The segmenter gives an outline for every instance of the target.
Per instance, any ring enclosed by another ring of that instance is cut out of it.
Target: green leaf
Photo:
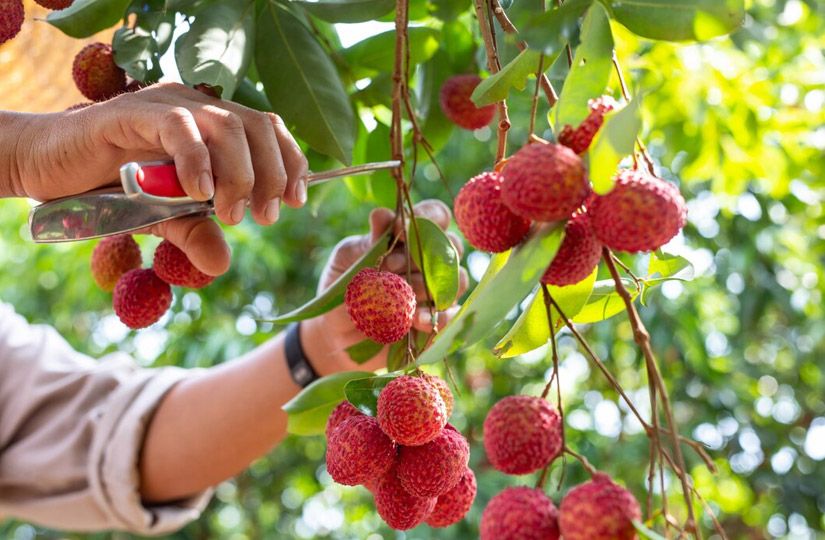
[[[351,346],[345,349],[349,356],[354,362],[360,365],[375,357],[382,349],[383,345],[368,339],[366,339]]]
[[[130,0],[75,0],[71,6],[63,10],[53,11],[47,16],[46,21],[68,35],[75,38],[84,38],[89,37],[96,33],[111,27],[122,19]]]
[[[640,533],[641,538],[652,540],[665,540],[664,537],[646,527],[643,523],[638,520],[633,520],[632,522],[637,531]]]
[[[299,19],[278,3],[268,2],[261,11],[257,23],[255,53],[256,65],[268,98],[278,114],[294,127],[294,132],[313,148],[346,164],[350,164],[356,128],[354,113],[335,66],[314,36]]]
[[[275,324],[281,324],[308,319],[327,312],[342,304],[346,288],[355,274],[363,268],[374,265],[377,260],[388,248],[389,228],[364,255],[329,287],[309,302],[294,310],[269,321]]]
[[[242,105],[261,111],[272,112],[272,107],[264,93],[258,90],[255,84],[248,78],[244,78],[240,83],[232,97],[233,101]]]
[[[222,0],[205,4],[195,13],[195,20],[188,31],[177,40],[175,46],[176,63],[182,79],[187,85],[194,86],[203,83],[221,89],[221,98],[230,99],[247,72],[252,56],[255,39],[255,4],[249,0]]]
[[[419,251],[419,239],[411,222],[408,227],[407,237],[410,241],[409,246],[410,254],[414,262],[423,272],[426,277],[426,283],[435,304],[436,310],[444,310],[450,307],[457,297],[459,285],[459,255],[448,237],[440,227],[429,219],[417,217],[416,222],[421,238]],[[419,252],[423,253],[423,265]]]
[[[693,265],[689,260],[682,256],[676,254],[665,252],[660,249],[651,253],[648,268],[648,277],[644,279],[646,283],[656,283],[668,280],[674,280],[689,281],[693,279],[695,274]]]
[[[550,66],[563,48],[576,33],[579,19],[592,4],[592,0],[568,0],[561,7],[543,12],[538,12],[528,9],[513,9],[513,21],[519,29],[518,39],[526,41],[529,47],[545,54],[545,65]]]
[[[282,407],[288,415],[287,432],[298,435],[311,435],[322,434],[325,429],[327,419],[332,410],[345,398],[345,385],[350,381],[370,376],[371,372],[355,371],[341,372],[318,379],[306,387],[301,392]]]
[[[581,33],[581,44],[577,47],[571,69],[566,79],[559,98],[559,103],[555,108],[557,133],[566,125],[577,126],[589,115],[588,101],[601,95],[609,80],[612,68],[613,40],[608,16],[603,6],[597,2],[590,7],[583,21]]]
[[[633,152],[636,138],[641,127],[641,120],[639,109],[642,95],[637,95],[635,99],[621,109],[608,112],[605,116],[604,123],[595,136],[588,151],[589,157],[589,171],[594,190],[597,194],[605,194],[611,190],[618,166],[622,159]]]
[[[344,390],[347,400],[363,412],[372,416],[376,416],[377,408],[377,398],[383,388],[391,381],[399,376],[398,372],[351,380],[345,385]]]
[[[334,23],[355,23],[369,21],[380,17],[392,11],[395,6],[395,0],[328,0],[314,1],[292,0],[292,2],[318,18]]]
[[[617,314],[625,310],[624,302],[615,289],[615,285],[612,279],[597,281],[594,285],[592,292],[587,302],[582,308],[577,315],[572,317],[573,323],[583,324],[599,322],[608,319]],[[637,298],[638,293],[634,284],[629,278],[623,278],[623,282],[628,291],[633,299]]]
[[[407,356],[407,348],[408,344],[406,339],[402,339],[390,345],[387,357],[387,370],[391,372],[399,370],[403,368],[405,364],[405,360]]]
[[[507,98],[511,87],[521,91],[525,89],[528,76],[536,73],[538,68],[540,53],[534,50],[526,49],[513,59],[498,72],[482,81],[474,90],[471,98],[477,107],[499,102]]]
[[[697,40],[705,40],[729,33],[742,25],[745,15],[744,0],[609,0],[609,7],[615,19],[637,35],[652,39],[672,41]]]
[[[429,348],[418,357],[418,364],[425,364],[439,361],[451,352],[465,346],[470,345],[489,335],[500,322],[505,319],[508,312],[524,298],[536,284],[558,249],[561,237],[561,226],[557,224],[541,226],[533,232],[523,244],[513,250],[505,265],[488,280],[482,280],[456,317],[442,329]]]
[[[392,73],[394,67],[396,34],[393,29],[373,36],[361,41],[342,51],[345,61],[359,74],[372,72],[385,73]],[[426,27],[413,27],[408,29],[409,43],[410,65],[414,66],[429,60],[438,49],[440,32],[434,29]]]

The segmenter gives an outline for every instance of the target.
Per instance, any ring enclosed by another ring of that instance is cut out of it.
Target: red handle
[[[168,164],[145,165],[140,168],[136,175],[136,179],[141,188],[145,193],[161,197],[187,197],[178,179],[175,166],[172,162]]]

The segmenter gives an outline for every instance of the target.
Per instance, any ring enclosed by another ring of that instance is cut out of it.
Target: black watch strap
[[[294,382],[299,386],[303,388],[319,378],[317,374],[306,357],[300,339],[300,323],[292,323],[286,328],[285,347],[285,351],[286,359],[291,376]]]

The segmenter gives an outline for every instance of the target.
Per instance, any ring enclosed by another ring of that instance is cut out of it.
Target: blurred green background
[[[732,538],[825,539],[825,320],[823,313],[825,238],[825,10],[820,0],[753,0],[744,27],[731,36],[698,45],[643,41],[614,24],[617,52],[635,91],[644,91],[644,137],[664,177],[677,182],[689,203],[689,224],[671,246],[692,260],[700,276],[688,283],[670,282],[655,290],[641,311],[660,359],[682,431],[706,445],[720,472],[712,477],[690,451],[687,455],[697,486]],[[369,210],[385,199],[363,178],[312,188],[306,210],[284,209],[280,223],[264,230],[249,220],[226,231],[233,250],[233,268],[204,291],[177,293],[170,313],[151,329],[130,333],[112,313],[110,296],[96,289],[87,271],[93,242],[41,247],[26,241],[27,201],[0,200],[0,296],[33,322],[53,324],[77,349],[96,356],[118,349],[130,352],[142,366],[209,366],[232,359],[281,330],[256,319],[287,311],[312,297],[322,264],[341,237],[365,232]],[[506,485],[535,483],[535,477],[510,478],[486,465],[480,430],[486,411],[501,397],[515,393],[539,393],[550,372],[546,349],[503,361],[488,352],[498,336],[450,359],[460,390],[452,422],[472,441],[471,464],[479,479],[479,495],[465,522],[437,531],[424,526],[405,533],[390,531],[377,516],[367,490],[334,485],[325,471],[323,438],[291,438],[236,479],[220,486],[203,519],[168,537],[179,539],[224,538],[231,539],[284,538],[382,539],[474,538],[485,502]],[[648,440],[598,372],[591,369],[567,331],[560,334],[561,372],[569,444],[599,468],[614,475],[644,501]],[[583,330],[642,410],[648,403],[640,356],[633,344],[630,326],[622,315]],[[438,158],[451,192],[492,163],[496,135],[488,129],[473,132],[433,130]],[[532,84],[511,99],[511,149],[525,141]],[[0,538],[126,538],[130,535],[66,535],[8,521],[0,526]],[[415,178],[414,197],[451,199],[432,166],[423,160]],[[559,492],[560,465],[554,466],[547,490],[554,500],[585,476],[578,464],[569,463]],[[380,123],[373,137],[362,137],[361,157],[376,158],[383,128]],[[469,251],[464,260],[473,278],[481,276],[487,256]],[[361,110],[368,128],[388,117],[379,97],[374,108]],[[316,171],[331,165],[317,156],[310,158]],[[147,256],[158,239],[141,238]],[[562,64],[551,72],[558,83],[566,68]],[[702,522],[710,538],[715,538],[706,515]],[[450,24],[465,25],[469,11]],[[645,258],[627,260],[643,270]],[[678,487],[671,477],[669,487],[676,496]]]

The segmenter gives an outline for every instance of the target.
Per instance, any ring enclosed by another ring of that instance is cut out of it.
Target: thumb
[[[395,213],[388,209],[383,207],[375,208],[369,215],[370,229],[370,238],[373,243],[392,225],[395,218]]]

